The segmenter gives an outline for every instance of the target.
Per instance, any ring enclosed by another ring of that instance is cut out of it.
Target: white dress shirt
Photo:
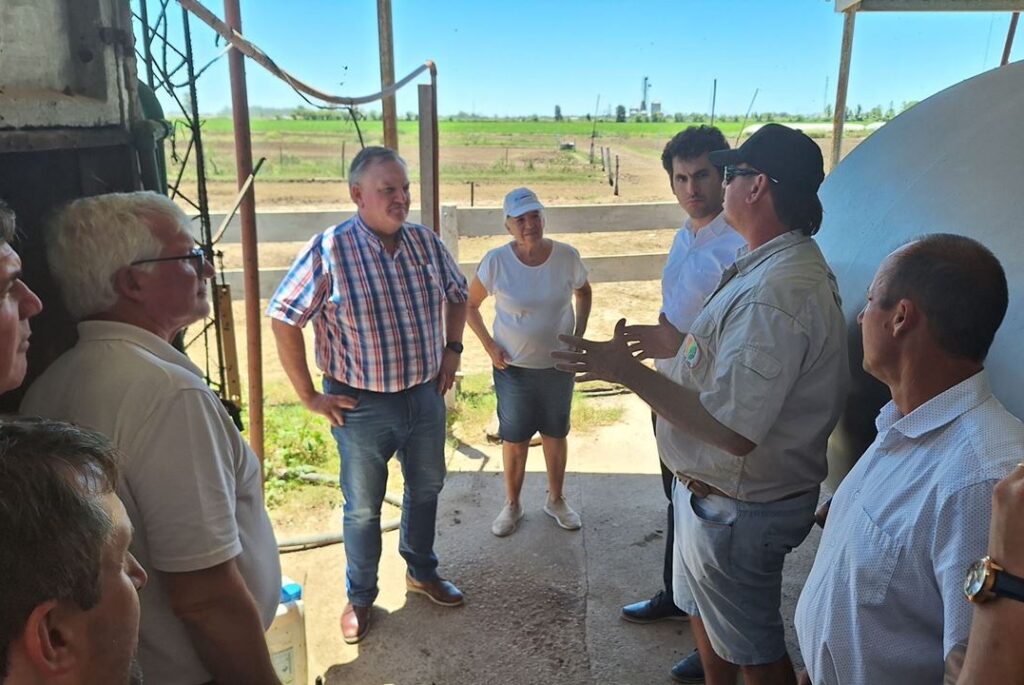
[[[972,608],[963,596],[962,583],[968,565],[985,554],[993,486],[1024,456],[1024,426],[993,396],[984,371],[936,396],[904,417],[890,401],[876,419],[877,438],[843,481],[834,498],[814,564],[801,595],[796,610],[796,628],[802,654],[814,685],[897,683],[901,685],[934,685],[943,681],[944,661],[952,647],[968,638]]]

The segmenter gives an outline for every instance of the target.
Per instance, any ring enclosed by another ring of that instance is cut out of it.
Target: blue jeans
[[[323,383],[325,393],[358,398],[358,406],[345,412],[345,425],[331,429],[341,458],[340,484],[344,498],[343,534],[347,561],[346,586],[349,601],[355,606],[370,606],[378,596],[377,574],[381,551],[380,513],[387,482],[388,460],[397,454],[405,480],[399,549],[413,578],[422,582],[437,579],[437,558],[433,550],[438,496],[443,486],[446,473],[444,454],[446,424],[445,404],[433,381],[393,393],[380,393],[356,389],[326,377]]]

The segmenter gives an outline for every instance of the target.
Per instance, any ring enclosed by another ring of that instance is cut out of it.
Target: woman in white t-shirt
[[[567,437],[574,379],[573,375],[556,370],[550,352],[568,347],[557,339],[560,334],[584,335],[591,307],[591,289],[579,253],[571,246],[545,238],[543,208],[534,191],[522,187],[508,193],[504,202],[505,224],[514,241],[486,253],[470,286],[468,323],[491,357],[498,404],[499,434],[502,439],[506,503],[491,527],[495,536],[511,535],[524,514],[520,499],[530,438],[538,431],[541,435],[548,480],[548,496],[544,509],[563,529],[574,530],[581,528],[580,517],[564,500],[563,487],[567,456]],[[496,296],[493,335],[488,331],[478,308],[488,295]]]

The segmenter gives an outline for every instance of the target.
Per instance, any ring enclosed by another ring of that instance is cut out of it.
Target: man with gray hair
[[[399,550],[407,564],[406,588],[442,606],[459,606],[464,600],[456,586],[438,575],[434,541],[438,495],[444,484],[445,407],[442,396],[452,385],[461,354],[468,295],[467,283],[450,253],[430,228],[407,222],[410,200],[407,164],[392,149],[369,146],[354,157],[349,176],[350,195],[359,210],[353,217],[313,238],[303,249],[268,306],[281,364],[305,407],[329,419],[341,459],[341,486],[345,500],[343,520],[348,601],[341,616],[342,637],[350,644],[361,641],[369,629],[371,608],[378,594],[377,574],[381,550],[380,513],[387,482],[389,459],[397,454],[405,479]],[[322,392],[315,388],[307,362],[302,326],[313,321],[317,365],[323,374]]]
[[[42,305],[38,297],[21,279],[21,259],[11,245],[15,235],[15,213],[0,199],[0,296],[0,382],[0,394],[16,388],[23,382],[27,367],[26,358],[30,334],[29,319],[41,311]]]
[[[280,566],[273,532],[263,504],[259,463],[197,367],[169,343],[182,329],[208,315],[207,282],[214,272],[203,251],[195,246],[186,215],[168,198],[149,192],[84,197],[71,203],[56,215],[46,234],[48,262],[71,315],[78,320],[78,343],[54,362],[28,390],[21,411],[71,421],[110,436],[122,455],[118,491],[136,531],[132,551],[152,575],[142,601],[139,658],[146,683],[184,685],[243,683],[277,683],[263,633],[274,617],[280,594]]]
[[[0,568],[4,588],[0,595],[0,684],[9,685],[96,683],[127,685],[141,682],[135,658],[140,612],[138,593],[148,580],[145,572],[128,549],[133,532],[122,504],[115,493],[116,473],[114,449],[103,436],[63,423],[39,419],[7,418],[0,425]]]

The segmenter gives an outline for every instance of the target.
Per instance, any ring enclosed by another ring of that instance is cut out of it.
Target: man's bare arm
[[[304,335],[302,329],[273,318],[271,327],[274,335],[280,362],[300,400],[307,409],[326,416],[333,426],[344,425],[344,410],[353,408],[357,401],[350,397],[339,395],[328,395],[317,391],[313,383],[307,363]]]
[[[219,685],[280,685],[272,666],[258,609],[233,559],[210,568],[186,573],[161,573],[166,585],[173,612],[183,622],[201,660]]]

